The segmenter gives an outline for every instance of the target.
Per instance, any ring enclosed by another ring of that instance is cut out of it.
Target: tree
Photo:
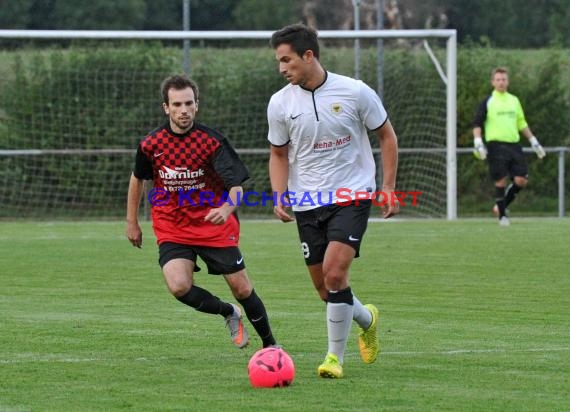
[[[145,0],[99,0],[95,1],[91,0],[59,0],[55,3],[54,14],[55,28],[60,29],[134,30],[139,29],[143,26],[146,13],[146,4]]]
[[[288,24],[294,23],[299,21],[300,7],[300,0],[266,0],[262,2],[258,0],[241,0],[233,12],[233,17],[234,27],[238,29],[251,30],[275,30]]]
[[[451,27],[458,29],[459,41],[462,42],[469,38],[477,42],[487,39],[493,46],[507,48],[539,48],[554,44],[569,45],[570,23],[570,5],[568,0],[537,0],[524,4],[517,0],[480,0],[476,1],[468,0],[442,0],[446,5],[449,12]]]
[[[233,11],[239,2],[239,0],[191,0],[191,26],[193,30],[228,30],[232,29],[232,17]],[[182,5],[181,0],[177,1]]]
[[[34,29],[55,29],[54,18],[55,0],[31,0],[31,4],[28,10],[28,27],[25,28]]]
[[[538,48],[551,46],[570,47],[570,0],[532,0],[526,3],[516,0],[383,0],[385,8],[391,5],[397,5],[400,26],[409,29],[434,28],[457,28],[459,43],[472,42],[506,48]],[[95,29],[138,30],[181,30],[183,0],[6,0],[0,0],[0,27],[19,29]],[[303,21],[320,29],[353,29],[353,0],[191,0],[191,30],[273,30],[290,23]],[[369,28],[376,19],[376,0],[361,0],[361,28]]]
[[[0,0],[0,10],[3,10],[0,14],[0,27],[4,29],[21,29],[26,28],[29,21],[29,14],[28,12],[31,4],[31,0],[23,0],[19,1],[7,0]]]
[[[182,30],[182,12],[183,8],[182,4],[182,0],[172,0],[161,2],[154,0],[146,0],[146,14],[142,30]]]
[[[550,15],[548,27],[549,29],[549,36],[550,44],[553,45],[566,47],[570,47],[570,2],[560,0],[554,8],[554,12]]]

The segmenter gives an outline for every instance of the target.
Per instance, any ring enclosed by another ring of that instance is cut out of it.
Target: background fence
[[[165,119],[160,108],[159,84],[166,75],[181,71],[182,52],[179,43],[147,39],[138,41],[68,40],[10,39],[6,49],[0,53],[0,218],[102,218],[115,219],[124,217],[128,182],[137,141]],[[403,191],[421,191],[418,206],[403,208],[402,217],[447,217],[449,193],[449,147],[447,140],[449,113],[445,80],[433,59],[446,65],[445,39],[430,39],[429,53],[419,39],[385,39],[383,75],[383,99],[399,137],[400,153],[398,188]],[[192,76],[201,86],[201,108],[198,120],[222,131],[240,152],[252,175],[245,189],[261,192],[270,192],[267,174],[268,145],[265,112],[270,95],[284,85],[266,39],[203,40],[192,44]],[[545,147],[551,146],[549,156],[540,162],[529,152],[530,184],[517,201],[517,214],[560,216],[566,213],[568,182],[565,164],[567,153],[564,137],[568,128],[568,98],[563,93],[553,93],[546,108],[531,105],[529,121]],[[457,144],[464,147],[457,150],[456,181],[457,212],[460,217],[487,215],[492,205],[492,185],[484,162],[479,162],[469,155],[471,143],[469,122],[477,100],[483,97],[479,83],[488,85],[488,73],[480,72],[484,80],[478,80],[471,61],[483,62],[490,57],[468,50],[458,55]],[[327,39],[323,41],[322,61],[327,69],[349,75],[353,74],[354,53],[351,39]],[[562,90],[553,82],[560,79],[560,65],[555,55],[548,55],[543,66],[529,67],[528,73],[514,75],[512,83],[543,91],[545,80],[556,90]],[[374,88],[378,85],[378,49],[373,37],[360,42],[360,77]],[[242,210],[242,216],[271,216],[271,207],[249,207]],[[528,56],[511,56],[512,61],[528,60]],[[555,137],[560,138],[556,145],[549,144]]]

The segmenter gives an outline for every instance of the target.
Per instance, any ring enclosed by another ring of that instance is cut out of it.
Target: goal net
[[[0,56],[0,218],[116,218],[125,216],[126,195],[137,143],[143,136],[166,120],[161,108],[159,84],[166,75],[182,72],[184,58],[190,61],[190,75],[200,85],[200,110],[197,120],[221,131],[233,144],[250,170],[251,177],[244,189],[259,194],[259,204],[240,208],[241,216],[260,217],[272,215],[272,204],[262,202],[261,193],[271,193],[267,170],[269,147],[267,140],[266,106],[271,95],[286,83],[277,71],[273,52],[268,44],[269,32],[26,32],[0,30],[0,41],[4,46]],[[401,216],[455,218],[455,145],[454,89],[455,83],[455,31],[375,31],[359,32],[358,50],[354,48],[355,31],[321,31],[323,65],[327,70],[360,78],[380,93],[399,138],[400,156],[397,186],[406,196]],[[184,55],[180,40],[191,35],[190,55]],[[371,133],[371,141],[380,165],[379,145]],[[150,206],[146,199],[140,210],[147,215]],[[410,193],[416,193],[413,205]]]

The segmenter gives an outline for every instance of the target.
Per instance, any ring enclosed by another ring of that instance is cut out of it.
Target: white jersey
[[[312,92],[297,85],[287,85],[273,95],[270,100],[267,111],[269,128],[268,139],[273,146],[289,145],[289,176],[288,187],[294,211],[304,211],[337,201],[346,202],[348,198],[355,199],[355,192],[374,192],[376,188],[375,174],[376,169],[367,130],[376,130],[387,121],[387,113],[377,94],[362,81],[328,72],[323,84]]]

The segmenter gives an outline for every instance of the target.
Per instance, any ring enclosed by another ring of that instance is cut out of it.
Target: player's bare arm
[[[283,195],[287,190],[289,165],[288,154],[288,146],[276,147],[278,146],[271,146],[269,165],[269,171],[271,186],[273,191],[276,196],[276,203],[274,206],[274,214],[283,222],[291,222],[295,220],[287,211],[288,206],[282,203]]]
[[[387,195],[389,200],[384,206],[382,212],[383,218],[387,219],[400,212],[400,205],[397,199],[394,195],[398,163],[398,146],[396,134],[389,120],[387,120],[383,126],[377,130],[377,134],[381,150],[383,177],[382,191]]]
[[[242,198],[243,188],[240,186],[235,186],[230,189],[228,196],[228,201],[224,203],[221,207],[217,208],[212,208],[203,220],[208,221],[214,224],[220,225],[225,223],[230,215],[236,210]]]
[[[526,138],[530,141],[530,140],[534,135],[530,128],[528,126],[526,127],[520,131]]]
[[[134,174],[131,174],[128,191],[127,204],[127,212],[126,221],[127,219],[126,237],[133,246],[140,248],[142,247],[142,232],[138,220],[138,211],[143,192],[143,181],[135,177]]]

